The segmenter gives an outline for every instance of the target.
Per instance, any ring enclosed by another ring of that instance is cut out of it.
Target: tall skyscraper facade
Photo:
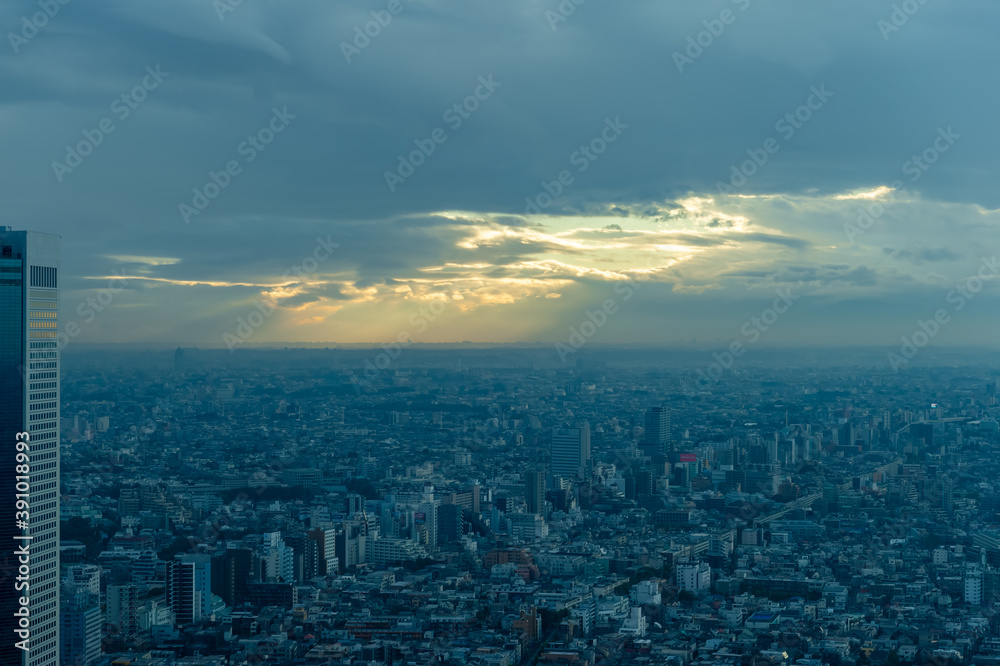
[[[575,479],[580,478],[591,461],[590,432],[589,424],[584,424],[580,427],[574,428],[557,428],[553,430],[551,446],[551,469],[553,476]]]
[[[59,660],[59,609],[60,605],[59,552],[59,368],[58,327],[60,240],[58,236],[1,227],[0,232],[0,418],[4,453],[0,458],[0,504],[8,513],[0,528],[0,620],[0,663],[30,666],[54,666]]]

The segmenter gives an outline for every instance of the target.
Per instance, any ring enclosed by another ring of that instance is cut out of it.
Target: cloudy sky
[[[595,342],[709,346],[740,340],[764,346],[854,344],[894,346],[943,308],[948,316],[933,345],[995,345],[1000,313],[994,256],[1000,251],[1000,135],[996,121],[1000,84],[999,4],[992,0],[884,0],[707,0],[703,2],[664,0],[294,0],[53,0],[47,17],[36,1],[0,4],[5,43],[0,48],[0,167],[5,225],[60,234],[63,239],[63,323],[78,322],[80,341],[218,345],[266,301],[247,341],[378,342],[402,337],[420,341],[559,342],[610,298],[614,312],[592,337]],[[792,303],[753,341],[743,328],[772,307],[781,293]]]

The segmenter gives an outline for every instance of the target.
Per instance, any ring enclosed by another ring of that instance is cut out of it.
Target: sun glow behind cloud
[[[790,288],[814,298],[853,298],[925,284],[938,287],[951,262],[969,254],[958,248],[948,252],[921,249],[914,239],[909,246],[893,246],[903,223],[913,239],[917,228],[931,227],[945,210],[959,225],[998,215],[969,205],[968,210],[911,197],[896,197],[879,223],[850,243],[843,229],[857,217],[859,207],[885,201],[893,189],[878,187],[827,195],[720,196],[694,195],[666,201],[590,205],[584,212],[524,217],[492,212],[446,211],[376,222],[412,237],[423,250],[392,255],[380,268],[368,267],[367,259],[345,262],[353,257],[348,235],[341,244],[342,256],[309,275],[286,277],[262,271],[246,280],[184,278],[185,264],[182,260],[116,255],[108,258],[131,262],[135,271],[124,276],[135,284],[171,291],[209,288],[236,314],[262,300],[276,305],[273,323],[258,339],[362,342],[394,339],[401,333],[423,342],[474,339],[501,342],[545,339],[615,292],[614,286],[642,280],[644,304],[625,319],[660,312],[677,327],[687,312],[734,297],[772,299],[775,288]],[[408,322],[419,320],[431,305],[443,311],[437,325],[415,332]],[[632,325],[619,335],[642,329]]]

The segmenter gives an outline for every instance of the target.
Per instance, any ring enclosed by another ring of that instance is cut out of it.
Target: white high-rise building
[[[965,584],[964,599],[966,603],[972,606],[980,606],[983,602],[983,592],[984,574],[983,569],[975,565],[970,565],[966,567],[965,578]]]
[[[0,467],[0,505],[11,511],[10,520],[0,523],[0,541],[6,544],[0,551],[0,573],[0,586],[0,632],[6,638],[0,642],[0,663],[30,666],[54,666],[59,660],[59,620],[60,598],[59,561],[59,366],[58,327],[60,240],[57,235],[0,228],[0,421],[6,454]],[[18,571],[24,560],[14,550],[27,548],[30,571],[25,578]],[[28,599],[26,628],[17,616],[22,598]],[[19,649],[14,643],[25,640],[30,650]]]

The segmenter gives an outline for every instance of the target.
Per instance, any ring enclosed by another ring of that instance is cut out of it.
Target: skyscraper
[[[646,413],[644,419],[644,432],[640,447],[646,455],[665,454],[667,445],[671,437],[671,420],[669,412],[663,406],[657,406],[649,409]]]
[[[60,265],[60,237],[37,232],[17,231],[0,227],[0,411],[5,454],[0,465],[0,505],[10,512],[10,520],[0,521],[0,541],[6,545],[0,550],[0,635],[0,663],[36,666],[55,666],[59,657],[59,421],[58,276]],[[27,548],[30,571],[25,579],[18,570],[24,562],[14,548]],[[24,613],[19,603],[26,597],[28,620],[20,622],[15,613]],[[14,642],[26,639],[30,651],[19,650]],[[26,442],[26,446],[15,446],[15,442]],[[18,507],[17,500],[27,501]]]
[[[551,446],[551,469],[553,476],[575,479],[580,478],[589,465],[591,457],[589,424],[585,423],[579,428],[557,428],[553,430]]]
[[[524,490],[527,502],[527,513],[542,514],[544,510],[545,486],[545,476],[543,471],[530,471],[525,473],[524,478]]]

